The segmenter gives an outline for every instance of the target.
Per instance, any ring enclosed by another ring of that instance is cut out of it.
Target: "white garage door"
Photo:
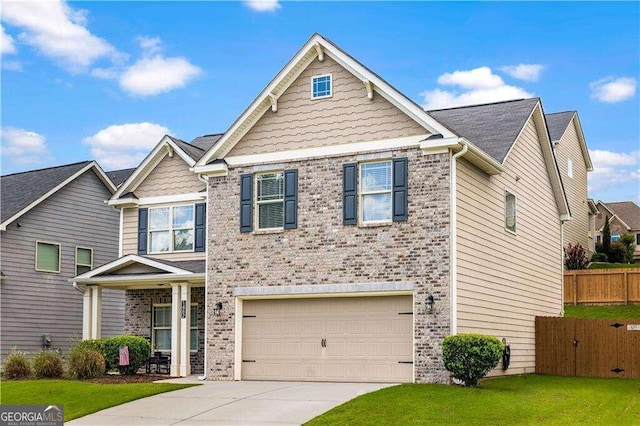
[[[413,333],[412,296],[386,296],[382,297],[362,297],[307,299],[248,300],[243,302],[242,380],[276,380],[374,382],[411,382],[413,373]]]

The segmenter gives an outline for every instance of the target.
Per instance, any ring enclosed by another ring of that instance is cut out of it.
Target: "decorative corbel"
[[[374,99],[373,98],[373,84],[368,80],[363,80],[363,82],[367,91],[367,98],[370,100]]]
[[[172,147],[168,142],[166,145],[166,146],[168,153],[169,158],[173,158],[173,155],[174,151]]]
[[[277,99],[278,99],[273,93],[269,93],[269,97],[271,105],[271,108],[273,112],[277,112],[278,107],[277,106]]]
[[[322,47],[319,42],[314,43],[314,47],[316,51],[318,56],[318,60],[322,62],[324,59],[324,54],[322,48]]]

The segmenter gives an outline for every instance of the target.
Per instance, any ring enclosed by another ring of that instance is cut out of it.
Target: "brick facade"
[[[396,282],[413,282],[414,312],[415,382],[447,382],[449,377],[444,369],[441,358],[441,342],[450,332],[449,270],[450,260],[449,153],[423,155],[420,149],[394,149],[392,157],[409,157],[409,221],[374,227],[344,226],[342,222],[342,164],[361,160],[358,156],[306,160],[274,165],[274,170],[298,168],[298,229],[274,233],[239,233],[239,191],[241,174],[267,170],[262,166],[230,169],[228,176],[209,178],[209,194],[207,303],[223,302],[223,310],[220,316],[208,318],[208,364],[207,379],[232,380],[234,376],[235,323],[233,291],[234,287]],[[425,314],[425,301],[428,294],[434,294],[435,308],[432,314]]]
[[[150,339],[151,335],[151,329],[152,305],[157,304],[171,304],[172,300],[171,291],[171,287],[166,288],[131,290],[126,290],[125,311],[127,314],[125,317],[125,334],[141,336]],[[191,368],[192,374],[203,374],[204,370],[204,347],[205,337],[204,330],[205,312],[204,287],[195,287],[191,289],[191,302],[198,304],[198,349],[197,353],[192,352],[190,355]]]

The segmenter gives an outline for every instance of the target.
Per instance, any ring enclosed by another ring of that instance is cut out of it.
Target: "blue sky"
[[[199,135],[224,132],[311,35],[319,31],[415,101],[428,108],[540,96],[546,113],[577,109],[596,170],[590,176],[590,196],[607,201],[640,200],[640,104],[637,87],[640,72],[640,2],[617,3],[495,2],[455,3],[399,2],[254,2],[3,2],[1,14],[2,35],[1,106],[2,174],[96,158],[106,170],[135,166],[166,132],[188,141]]]

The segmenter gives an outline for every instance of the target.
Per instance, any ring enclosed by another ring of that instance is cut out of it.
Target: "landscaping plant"
[[[105,360],[101,353],[94,350],[81,347],[77,345],[73,348],[72,348],[69,354],[68,366],[69,374],[73,379],[91,379],[105,374]]]
[[[504,345],[497,337],[478,334],[460,334],[449,336],[444,339],[442,346],[444,366],[452,375],[456,379],[461,381],[467,386],[475,387],[480,379],[484,377],[490,370],[496,367],[504,350]]]
[[[587,250],[579,243],[572,245],[570,242],[567,247],[566,246],[564,250],[565,256],[565,270],[575,270],[586,269],[588,265],[589,259],[588,261]]]
[[[59,354],[53,351],[44,350],[34,356],[33,367],[36,378],[62,378],[64,371],[62,359]]]
[[[26,353],[18,351],[15,347],[5,360],[4,371],[4,378],[9,379],[24,379],[29,378],[32,374],[32,369],[31,364],[26,355]]]
[[[602,237],[602,253],[605,253],[608,257],[610,252],[611,244],[611,234],[610,230],[609,217],[605,215],[605,221],[603,226]]]
[[[91,349],[100,352],[104,358],[107,371],[117,370],[122,374],[133,375],[147,362],[151,348],[149,343],[145,338],[137,336],[130,336],[118,336],[102,339],[86,340],[78,343],[79,347]],[[119,348],[123,346],[127,346],[129,351],[129,366],[119,366]]]
[[[619,241],[623,244],[625,248],[625,252],[624,261],[626,263],[633,263],[635,259],[634,258],[634,253],[636,242],[633,234],[626,233],[621,236]]]

